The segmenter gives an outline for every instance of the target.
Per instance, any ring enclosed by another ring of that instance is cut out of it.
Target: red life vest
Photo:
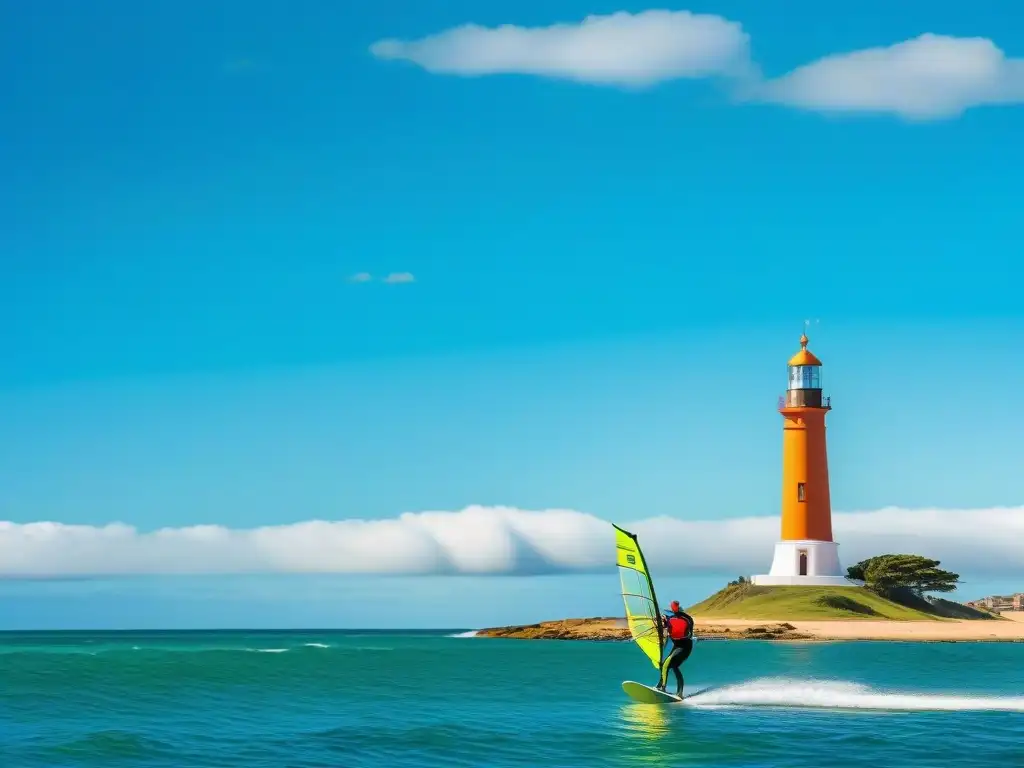
[[[670,639],[674,640],[681,640],[689,636],[690,628],[691,630],[690,622],[684,618],[673,616],[668,618],[668,627]]]

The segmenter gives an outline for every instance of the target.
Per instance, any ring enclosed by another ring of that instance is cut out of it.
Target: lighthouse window
[[[798,501],[803,502],[805,501],[805,483],[797,483],[797,491]]]
[[[815,366],[793,366],[790,371],[790,389],[820,389],[820,370]]]

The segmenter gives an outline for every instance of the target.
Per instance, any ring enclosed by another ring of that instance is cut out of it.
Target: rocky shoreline
[[[491,638],[558,640],[575,640],[620,642],[632,640],[624,618],[595,617],[541,622],[534,624],[489,628],[478,630],[475,636]],[[815,640],[813,635],[801,632],[793,625],[785,622],[767,622],[750,626],[734,627],[698,622],[696,637],[701,640],[714,639],[799,640]]]

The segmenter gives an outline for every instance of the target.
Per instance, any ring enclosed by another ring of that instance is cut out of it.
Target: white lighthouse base
[[[857,586],[859,582],[849,580],[843,575],[838,556],[838,544],[830,541],[804,540],[780,541],[775,546],[774,557],[769,574],[752,576],[752,584],[759,586]]]

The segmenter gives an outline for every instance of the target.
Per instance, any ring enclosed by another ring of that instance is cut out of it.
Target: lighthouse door
[[[798,554],[799,562],[799,576],[807,576],[808,572],[808,555],[806,550],[800,550]]]

